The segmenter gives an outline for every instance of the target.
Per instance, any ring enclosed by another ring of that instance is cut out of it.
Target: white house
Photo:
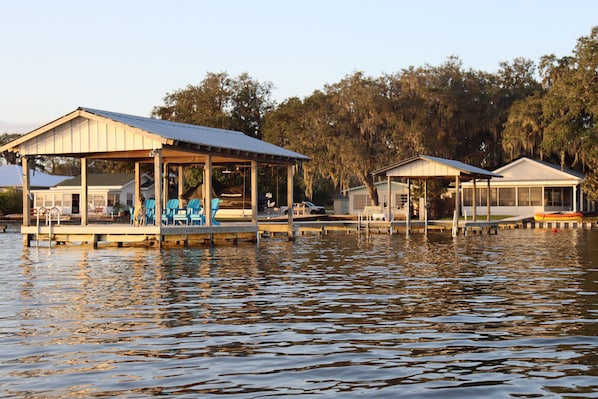
[[[366,186],[358,186],[349,189],[347,194],[348,200],[348,210],[349,214],[357,214],[364,211],[364,207],[371,205],[371,196],[370,196]],[[391,192],[392,197],[390,202],[391,208],[395,214],[404,209],[408,196],[408,186],[406,183],[391,181]],[[388,195],[388,185],[387,181],[381,181],[375,183],[378,195],[378,204],[381,206],[386,207],[389,202],[387,197]]]
[[[104,174],[90,174],[88,176],[88,209],[90,214],[109,215],[116,211],[120,208],[124,210],[134,206],[135,200],[134,196],[135,190],[135,175],[126,173]],[[47,190],[31,190],[34,197],[34,207],[38,209],[42,207],[49,209],[57,207],[62,215],[80,215],[81,175],[63,181]],[[153,197],[153,183],[150,177],[144,174],[141,177],[141,191],[145,198]]]
[[[532,215],[539,212],[562,211],[586,211],[594,205],[584,200],[584,196],[581,186],[584,180],[584,174],[549,163],[523,157],[493,171],[495,173],[503,176],[503,179],[492,179],[489,184],[490,189],[491,213],[498,215]],[[488,187],[485,182],[478,182],[476,189],[477,214],[485,214],[487,206]],[[473,182],[462,182],[463,210],[470,215],[472,211],[473,189]]]

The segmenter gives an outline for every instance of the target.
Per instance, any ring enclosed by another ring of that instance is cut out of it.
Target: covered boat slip
[[[460,221],[461,198],[460,189],[462,181],[472,181],[475,190],[477,180],[486,180],[489,192],[490,179],[503,177],[500,175],[480,168],[465,164],[459,161],[423,155],[420,155],[375,171],[373,175],[386,175],[388,182],[388,198],[392,198],[391,187],[391,180],[395,178],[406,179],[408,187],[408,196],[407,203],[410,209],[406,212],[405,229],[408,235],[411,231],[413,224],[410,219],[411,193],[411,185],[414,180],[424,181],[424,230],[425,234],[431,225],[428,219],[427,181],[431,179],[454,180],[455,190],[454,216],[451,225],[452,235],[458,235],[460,230],[465,231],[480,231],[496,232],[497,223],[491,221],[490,206],[489,199],[487,205],[487,221],[477,221],[477,207],[473,206],[472,219],[469,223]],[[392,220],[390,206],[387,210],[387,220]],[[477,203],[474,197],[474,204]]]
[[[287,166],[287,191],[288,205],[292,207],[294,169],[297,164],[310,159],[306,156],[248,136],[240,132],[205,127],[80,107],[74,111],[23,136],[1,147],[0,151],[18,152],[21,158],[23,174],[23,210],[31,209],[30,180],[30,160],[38,156],[79,158],[81,165],[80,226],[68,225],[59,222],[59,215],[39,223],[27,210],[23,214],[23,224],[21,229],[25,245],[29,245],[33,236],[39,239],[42,235],[53,241],[99,242],[104,241],[120,243],[151,240],[161,246],[162,242],[179,235],[184,237],[209,235],[257,234],[258,198],[258,165]],[[227,223],[215,226],[210,217],[205,217],[205,224],[200,226],[171,226],[160,223],[160,217],[169,199],[167,191],[168,179],[173,170],[177,171],[178,192],[179,200],[183,193],[184,167],[201,167],[203,171],[203,185],[202,194],[204,215],[211,215],[211,208],[213,167],[232,165],[243,165],[250,168],[251,223]],[[137,226],[89,223],[88,161],[97,159],[135,163],[135,200],[141,199],[140,177],[142,165],[148,165],[153,170],[156,225]],[[293,215],[289,212],[287,224],[289,236],[293,231]]]

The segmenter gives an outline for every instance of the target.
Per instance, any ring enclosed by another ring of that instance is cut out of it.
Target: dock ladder
[[[49,245],[51,248],[51,244],[53,235],[53,222],[56,222],[56,226],[60,226],[60,209],[57,207],[53,207],[50,209],[43,207],[38,207],[36,214],[37,218],[36,223],[36,247],[39,247],[39,243],[41,234],[40,216],[45,216],[45,225],[48,226],[48,239]],[[53,216],[57,217],[54,220]]]

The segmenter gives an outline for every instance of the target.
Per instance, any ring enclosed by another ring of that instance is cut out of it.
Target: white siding
[[[113,151],[149,150],[156,148],[160,148],[161,144],[140,134],[134,129],[122,124],[114,122],[102,122],[81,117],[77,117],[71,121],[63,124],[27,142],[22,144],[22,154],[66,154],[92,152]]]

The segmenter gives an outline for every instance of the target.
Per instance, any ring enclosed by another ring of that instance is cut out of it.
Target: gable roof
[[[501,173],[504,177],[504,181],[510,181],[515,180],[519,181],[542,180],[565,180],[570,179],[583,181],[586,177],[583,173],[566,168],[562,168],[558,165],[543,161],[531,159],[526,157],[522,157],[495,170],[495,173]]]
[[[244,160],[257,160],[258,162],[287,164],[309,160],[309,157],[246,135],[240,132],[124,114],[83,107],[79,107],[74,111],[27,134],[1,147],[0,151],[17,151],[24,155],[59,155],[103,157],[130,159],[144,159],[151,158],[149,152],[158,149],[162,150],[164,158],[187,158],[187,163],[200,162],[198,156],[214,155],[220,162]]]
[[[23,187],[22,174],[22,165],[4,165],[0,167],[0,187]],[[49,188],[65,180],[70,178],[70,176],[63,176],[53,175],[31,169],[30,174],[30,186],[38,188]]]
[[[454,160],[424,155],[420,155],[383,168],[373,172],[374,175],[382,174],[393,177],[402,177],[426,179],[429,178],[450,178],[459,176],[465,179],[488,179],[496,177],[502,177],[499,173],[492,172]]]

